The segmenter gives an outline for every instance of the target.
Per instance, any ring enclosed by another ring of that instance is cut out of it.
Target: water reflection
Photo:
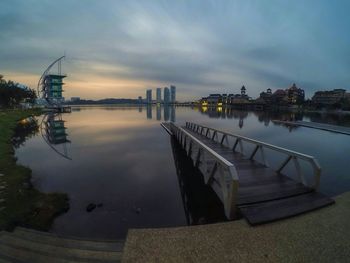
[[[182,126],[187,120],[235,133],[317,157],[322,167],[322,175],[320,191],[333,196],[349,190],[350,182],[346,167],[349,162],[350,137],[343,135],[329,133],[313,129],[301,128],[290,133],[284,127],[271,124],[271,120],[278,119],[326,120],[329,115],[263,112],[251,112],[221,108],[217,113],[212,109],[191,109],[187,107],[148,107],[131,107],[99,106],[81,106],[72,108],[72,113],[54,117],[54,120],[64,120],[66,139],[75,143],[66,142],[74,161],[69,161],[52,151],[39,134],[27,140],[24,146],[15,151],[20,163],[30,167],[33,172],[32,181],[34,186],[43,192],[65,192],[70,198],[70,210],[56,219],[51,231],[63,235],[78,236],[92,238],[124,238],[128,229],[133,228],[181,226],[188,224],[215,222],[223,213],[220,209],[221,201],[218,205],[215,198],[203,183],[201,176],[197,176],[195,169],[173,142],[169,144],[169,135],[161,128],[157,119],[157,110],[161,110],[160,119],[177,121]],[[89,203],[104,204],[90,213],[86,212],[86,208]],[[51,144],[63,153],[62,144]],[[153,119],[146,118],[150,110]],[[23,140],[17,138],[19,146]],[[46,135],[46,127],[43,122],[44,131]],[[339,121],[347,119],[339,117]]]
[[[43,117],[40,129],[41,130],[41,134],[46,143],[58,154],[63,157],[70,160],[73,159],[69,155],[68,147],[71,142],[68,138],[67,129],[65,126],[65,122],[62,118],[62,114],[54,113],[48,113]]]
[[[39,131],[39,127],[37,119],[33,117],[29,117],[21,120],[18,122],[14,130],[14,134],[11,140],[12,145],[17,149],[18,148],[23,145],[26,140],[36,135]]]
[[[153,108],[155,108],[156,114],[156,119],[157,121],[161,121],[162,119],[162,109],[163,111],[163,119],[164,121],[168,121],[175,122],[176,120],[176,109],[174,105],[157,105],[154,107],[151,105],[147,105],[146,108],[146,113],[147,119],[152,119],[152,116]],[[139,107],[139,112],[142,112],[142,109],[141,111]]]
[[[147,108],[147,112],[146,110],[147,114],[147,119],[152,119],[152,106],[148,105]]]
[[[223,221],[226,221],[227,219],[224,213],[224,209],[222,204],[210,186],[209,186],[204,183],[203,176],[198,169],[195,168],[191,159],[187,157],[186,153],[178,142],[171,136],[171,145],[177,174],[187,222],[188,225],[192,225],[205,224]]]
[[[210,118],[223,119],[238,119],[238,126],[241,130],[244,126],[244,121],[251,113],[257,117],[258,121],[264,123],[265,126],[269,126],[270,122],[273,120],[284,120],[293,121],[302,120],[304,116],[304,113],[294,112],[277,112],[255,111],[257,112],[249,111],[239,110],[229,107],[200,107],[199,110],[203,115],[206,115]],[[292,127],[286,126],[290,131],[295,129],[298,127]]]
[[[156,107],[156,112],[157,120],[160,121],[161,119],[161,107],[162,106],[158,105]]]

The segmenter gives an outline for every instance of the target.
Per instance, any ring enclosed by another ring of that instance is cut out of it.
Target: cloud
[[[350,80],[349,70],[350,36],[347,32],[350,19],[346,11],[350,6],[348,1],[339,1],[332,3],[325,1],[278,1],[272,0],[267,3],[259,1],[94,1],[64,1],[4,0],[0,10],[0,71],[22,76],[20,80],[31,86],[35,86],[32,75],[40,76],[49,63],[66,52],[67,58],[64,67],[69,76],[66,80],[66,96],[77,96],[89,98],[98,98],[115,96],[126,97],[136,97],[143,94],[145,88],[163,86],[173,84],[177,85],[180,99],[194,99],[208,94],[221,92],[225,93],[238,92],[241,85],[246,84],[250,95],[254,97],[267,87],[284,88],[295,82],[305,89],[309,97],[316,89],[347,88]]]

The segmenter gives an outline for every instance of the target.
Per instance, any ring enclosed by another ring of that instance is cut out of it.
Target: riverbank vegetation
[[[28,102],[33,103],[37,96],[34,90],[10,80],[8,81],[5,80],[1,74],[0,77],[0,107],[6,108],[18,106],[21,102]]]
[[[59,193],[42,193],[35,189],[31,184],[31,170],[27,167],[17,164],[16,160],[14,147],[18,146],[24,142],[23,137],[27,137],[23,133],[15,138],[15,130],[18,129],[18,122],[28,117],[41,114],[41,110],[35,109],[31,110],[0,110],[0,230],[11,229],[15,226],[19,225],[41,230],[48,230],[55,217],[64,212],[69,208],[67,195]],[[40,129],[38,125],[31,125],[28,135],[30,136]]]

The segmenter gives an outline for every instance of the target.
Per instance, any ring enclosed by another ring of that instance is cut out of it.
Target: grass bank
[[[11,140],[14,135],[14,130],[19,120],[35,115],[39,115],[42,110],[0,110],[0,230],[9,230],[18,225],[33,228],[39,230],[48,230],[54,218],[58,215],[67,211],[69,207],[68,198],[66,194],[56,193],[43,193],[33,188],[30,181],[31,177],[31,170],[27,167],[25,167],[16,163],[15,151]]]

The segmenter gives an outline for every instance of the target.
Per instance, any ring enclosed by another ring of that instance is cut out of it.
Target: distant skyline
[[[176,85],[178,101],[197,99],[210,93],[239,93],[241,86],[245,85],[249,96],[258,97],[260,92],[270,88],[274,90],[280,88],[284,89],[295,83],[306,91],[306,97],[311,97],[316,90],[340,88],[350,90],[350,15],[350,0],[329,1],[325,0],[291,1],[282,0],[254,1],[119,1],[112,0],[98,1],[87,0],[83,1],[71,0],[52,1],[44,0],[2,0],[0,6],[0,72],[4,77],[35,88],[41,74],[54,59],[66,53],[67,57],[62,66],[67,76],[64,96],[68,98],[76,96],[87,99],[144,97],[146,89]]]

